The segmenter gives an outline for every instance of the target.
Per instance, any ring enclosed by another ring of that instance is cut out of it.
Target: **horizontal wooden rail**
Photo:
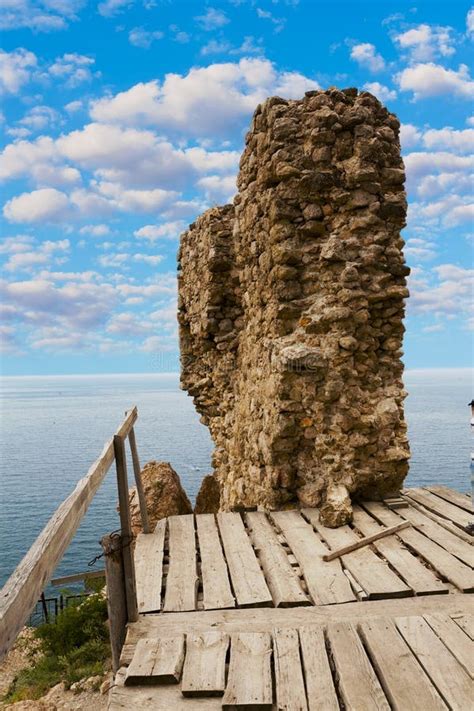
[[[65,585],[72,583],[90,580],[90,579],[105,578],[105,569],[100,570],[91,570],[80,573],[74,574],[53,579],[50,582],[52,586],[56,586]]]
[[[0,660],[5,655],[14,642],[18,634],[25,624],[44,588],[48,582],[75,534],[93,498],[115,458],[113,436],[106,444],[101,454],[65,501],[59,506],[0,592]],[[136,407],[129,411],[115,435],[126,438],[138,417]]]

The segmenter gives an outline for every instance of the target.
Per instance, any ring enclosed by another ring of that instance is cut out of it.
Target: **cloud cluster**
[[[84,5],[84,0],[2,0],[2,13],[0,17],[0,30],[12,30],[26,28],[36,32],[49,32],[66,29],[69,23],[77,19],[77,14]]]
[[[445,95],[455,96],[464,99],[472,99],[474,95],[474,81],[470,78],[469,68],[464,64],[459,65],[458,70],[448,69],[432,62],[415,64],[406,68],[396,75],[395,79],[401,91],[412,91],[415,99],[422,99]]]
[[[431,61],[439,56],[448,57],[455,53],[453,34],[452,28],[440,26],[433,26],[426,24],[421,24],[416,27],[394,35],[394,40],[401,50],[407,52],[408,59],[413,62],[426,62]]]
[[[301,97],[305,90],[319,88],[317,82],[296,72],[279,72],[269,60],[256,58],[245,58],[236,63],[218,63],[203,67],[192,68],[186,75],[167,74],[162,82],[157,80],[136,84],[128,90],[96,101],[91,105],[91,115],[94,120],[104,123],[115,123],[127,126],[151,126],[166,130],[171,135],[178,132],[189,137],[220,137],[233,136],[260,101],[272,94],[279,94],[291,98]]]
[[[376,47],[370,43],[360,43],[354,45],[351,50],[350,57],[355,61],[363,68],[367,69],[374,74],[382,71],[385,69],[385,61],[381,54],[377,52]]]
[[[19,48],[9,53],[0,48],[0,90],[5,93],[16,94],[30,80],[31,72],[37,65],[37,59],[35,54],[23,48]]]

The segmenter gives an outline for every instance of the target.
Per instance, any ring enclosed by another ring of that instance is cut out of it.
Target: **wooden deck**
[[[245,709],[330,710],[342,708],[363,711],[374,709],[464,709],[472,708],[474,663],[474,561],[472,539],[463,529],[474,518],[469,498],[443,487],[405,490],[406,507],[396,508],[374,501],[356,506],[352,525],[332,530],[321,525],[317,509],[266,513],[256,512],[176,516],[159,522],[154,533],[138,536],[135,558],[139,621],[129,625],[115,685],[110,692],[109,709]],[[410,521],[409,527],[325,563],[322,556],[404,521]]]

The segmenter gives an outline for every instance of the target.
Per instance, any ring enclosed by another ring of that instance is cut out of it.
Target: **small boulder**
[[[144,466],[141,472],[141,476],[147,507],[149,523],[152,531],[159,520],[168,516],[192,513],[192,507],[187,495],[182,486],[178,475],[169,462],[150,461]],[[129,495],[132,531],[135,536],[142,531],[142,526],[138,496],[136,487],[129,489]]]
[[[351,500],[347,488],[343,485],[332,485],[328,487],[325,500],[320,509],[320,519],[323,525],[332,528],[336,528],[346,524],[352,520],[352,509]]]
[[[210,513],[216,513],[219,511],[220,503],[220,489],[218,481],[214,475],[211,474],[204,477],[202,481],[200,489],[197,496],[194,512],[197,514]]]

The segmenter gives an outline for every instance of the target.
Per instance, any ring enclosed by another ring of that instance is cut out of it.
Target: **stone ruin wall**
[[[330,90],[310,92],[300,101],[270,98],[256,110],[241,161],[235,204],[209,209],[182,236],[179,257],[179,309],[182,385],[191,395],[216,444],[212,465],[220,488],[220,506],[223,511],[258,505],[266,507],[320,506],[323,521],[333,527],[351,520],[351,499],[362,497],[378,498],[399,489],[408,470],[409,451],[403,412],[402,353],[404,299],[408,296],[401,230],[406,218],[405,174],[400,153],[398,120],[367,92]]]

